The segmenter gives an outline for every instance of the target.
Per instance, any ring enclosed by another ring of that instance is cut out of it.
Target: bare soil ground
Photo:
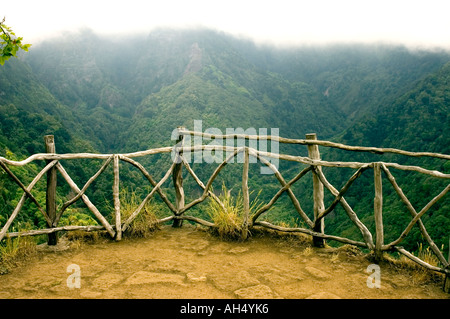
[[[316,298],[324,299],[337,298],[401,299],[405,298],[436,299],[449,299],[450,295],[442,291],[442,282],[422,284],[414,281],[410,271],[400,270],[390,264],[381,264],[381,288],[368,288],[367,281],[369,274],[366,269],[371,263],[364,254],[353,248],[312,248],[305,243],[291,237],[282,239],[271,236],[254,235],[251,240],[244,242],[233,242],[225,241],[188,225],[181,228],[164,227],[148,238],[130,239],[125,238],[121,241],[101,240],[94,243],[83,243],[75,247],[63,241],[55,248],[42,245],[38,256],[0,277],[0,298],[6,299],[15,298],[122,298],[191,299],[278,298],[293,299]],[[68,288],[67,279],[72,273],[67,271],[67,267],[73,263],[80,267],[81,288]]]

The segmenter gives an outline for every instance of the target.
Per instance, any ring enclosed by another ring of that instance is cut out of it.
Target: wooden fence
[[[320,146],[359,152],[368,152],[378,154],[390,153],[414,157],[428,157],[450,160],[450,155],[425,152],[410,152],[397,149],[353,146],[318,140],[315,134],[307,134],[305,139],[291,139],[275,136],[247,135],[243,134],[217,135],[191,131],[179,127],[177,145],[124,154],[92,154],[88,153],[66,154],[56,154],[54,136],[45,136],[46,153],[35,154],[22,161],[12,161],[0,156],[0,166],[24,192],[17,205],[0,231],[0,241],[7,237],[13,237],[48,234],[48,242],[51,246],[57,243],[56,233],[62,231],[83,230],[87,231],[106,230],[114,240],[121,240],[122,234],[141,212],[148,201],[157,193],[173,215],[157,220],[159,224],[172,221],[174,227],[181,227],[184,219],[209,227],[217,227],[213,222],[185,214],[193,207],[210,197],[223,207],[219,197],[212,192],[211,186],[221,170],[239,154],[243,154],[242,192],[243,196],[243,225],[242,239],[246,239],[251,228],[257,226],[264,227],[284,232],[296,232],[311,235],[315,247],[323,247],[326,240],[333,240],[368,249],[373,252],[377,263],[383,258],[383,252],[396,251],[428,269],[445,274],[444,291],[450,291],[450,268],[449,263],[428,233],[421,219],[435,204],[447,194],[450,188],[450,182],[444,189],[419,211],[415,209],[396,181],[391,169],[407,171],[414,171],[440,179],[450,179],[450,174],[415,166],[383,162],[333,162],[321,160],[319,150]],[[153,187],[137,208],[126,220],[122,220],[120,209],[119,184],[120,176],[119,161],[130,164],[138,169]],[[269,202],[259,208],[254,214],[250,215],[248,178],[250,156],[254,157],[272,170],[281,187]],[[371,233],[348,203],[344,196],[357,178],[367,170],[373,170],[375,195],[374,206],[375,234]],[[383,173],[412,217],[410,222],[396,239],[388,243],[384,241],[383,218],[383,200],[382,173]],[[187,146],[183,145],[184,137],[189,135],[210,139],[272,140],[280,143],[306,145],[308,152],[308,157],[280,154],[262,151],[246,146],[201,145]],[[113,192],[115,220],[111,224],[85,194],[89,186],[112,163],[114,173]],[[283,193],[287,193],[295,209],[306,226],[293,228],[279,226],[257,219],[273,206]],[[205,184],[198,177],[183,154],[206,150],[227,151],[228,157],[219,164]],[[338,204],[342,206],[348,217],[361,233],[361,241],[324,233],[324,218],[335,209]],[[27,198],[32,201],[45,218],[49,228],[17,232],[7,232],[11,225],[21,210]],[[59,160],[103,159],[104,163],[96,173],[80,189],[65,170]],[[419,228],[422,235],[440,262],[440,267],[431,265],[405,250],[400,244],[416,224]],[[59,221],[66,208],[81,199],[101,225],[97,226],[58,226]],[[158,183],[135,158],[170,152],[173,156],[171,166]],[[313,219],[309,218],[290,187],[311,172],[313,183]],[[24,166],[34,161],[45,161],[46,165],[37,175],[27,187],[7,166]],[[327,179],[322,171],[322,167],[344,167],[356,170],[340,190],[336,189]],[[268,158],[297,162],[308,165],[289,181],[285,180],[278,169]],[[182,172],[183,166],[203,190],[201,196],[185,204]],[[62,176],[76,195],[58,208],[56,204],[56,173]],[[46,205],[45,210],[30,191],[45,174],[47,178]],[[172,176],[175,193],[175,203],[171,203],[161,186]],[[324,191],[325,187],[335,198],[327,208],[324,204]]]

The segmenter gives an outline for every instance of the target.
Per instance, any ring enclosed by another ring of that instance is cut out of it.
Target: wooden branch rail
[[[63,231],[84,231],[88,232],[95,231],[105,230],[105,226],[96,225],[82,226],[71,225],[67,226],[64,226],[46,229],[33,230],[18,232],[9,232],[6,237],[12,238],[19,237],[32,236],[43,235],[56,232]],[[175,217],[169,216],[164,218],[156,220],[154,224],[162,224],[172,220]],[[113,229],[116,227],[112,225]],[[187,219],[189,218],[181,217]]]
[[[328,208],[324,210],[316,217],[314,225],[314,227],[316,223],[321,220],[332,211],[333,211],[336,206],[342,199],[344,195],[348,190],[355,180],[367,169],[372,166],[369,164],[366,166],[362,167],[358,169],[346,183],[336,196],[332,203],[331,204]]]
[[[37,207],[41,213],[42,213],[48,224],[51,224],[52,222],[46,212],[31,193],[22,183],[15,175],[4,163],[0,161],[0,165],[3,169],[20,187],[33,202]]]
[[[390,148],[362,147],[364,146],[351,146],[335,142],[305,139],[292,139],[269,135],[257,135],[235,134],[222,135],[205,133],[186,130],[182,130],[178,133],[186,135],[199,136],[210,139],[237,139],[260,140],[273,140],[282,143],[289,144],[312,145],[316,145],[341,149],[350,151],[367,152],[378,154],[392,153],[412,157],[431,157],[449,160],[450,159],[450,155],[427,152],[412,152],[398,149]]]
[[[229,163],[231,159],[244,150],[241,148],[236,150],[235,151],[235,152],[224,160],[216,169],[211,176],[208,181],[204,189],[204,191],[202,195],[198,198],[194,200],[182,208],[179,213],[180,215],[182,214],[189,209],[202,202],[206,199],[209,193],[213,182],[223,167]]]
[[[143,166],[139,163],[133,160],[132,159],[122,155],[119,155],[120,160],[127,162],[139,169],[141,172],[147,179],[154,188],[157,184],[152,177]],[[177,212],[175,207],[169,200],[164,192],[158,187],[156,190],[161,198],[171,211],[173,213]]]
[[[24,204],[27,196],[27,193],[29,193],[35,185],[42,177],[47,171],[57,164],[57,161],[54,160],[46,165],[36,176],[26,189],[27,191],[22,196],[13,212],[10,216],[5,224],[2,228],[0,232],[0,242],[5,236],[10,226],[14,220],[17,216]]]
[[[360,231],[364,239],[367,244],[369,249],[374,249],[374,245],[372,235],[368,229],[359,219],[357,215],[350,206],[347,202],[344,197],[340,197],[340,204],[344,209],[350,219]],[[329,183],[323,173],[315,168],[315,171],[320,180],[323,184],[334,196],[338,197],[339,193],[335,187]]]
[[[416,211],[410,202],[404,194],[402,190],[398,185],[394,177],[386,167],[383,163],[382,167],[384,172],[400,198],[405,205],[414,219],[417,215]],[[435,254],[439,259],[441,263],[445,266],[449,264],[444,257],[438,248],[429,235],[422,221],[418,218],[417,223],[422,234],[429,244]],[[387,245],[385,249],[389,250],[396,245],[397,245],[406,237],[407,233],[404,231],[399,237],[398,239]],[[450,251],[449,253],[449,259],[450,257]]]
[[[88,208],[95,216],[101,223],[112,237],[116,236],[115,235],[115,232],[109,223],[106,219],[93,204],[85,194],[84,193],[81,197],[81,198]],[[82,192],[66,171],[60,163],[57,163],[57,166],[58,170],[74,192],[78,193]]]
[[[168,178],[169,178],[173,171],[176,164],[174,162],[161,180],[160,181],[145,198],[136,210],[130,216],[124,223],[122,226],[122,231],[124,231],[128,228],[131,223],[138,215],[142,210],[147,203],[153,196],[154,194]]]
[[[254,150],[259,156],[274,158],[289,161],[297,162],[308,165],[327,167],[341,167],[357,169],[368,164],[369,163],[355,162],[332,162],[320,160],[314,160],[308,157],[297,156],[267,152],[264,151]],[[435,170],[430,170],[417,166],[407,165],[403,165],[395,163],[384,163],[385,167],[390,167],[406,171],[414,171],[439,178],[450,179],[450,174],[446,174]],[[219,150],[231,152],[236,149],[235,147],[216,145],[197,145],[199,146],[184,147],[179,150],[183,152],[191,152],[209,150]]]
[[[368,248],[367,243],[355,241],[347,238],[337,236],[329,235],[313,231],[308,229],[302,228],[291,228],[275,225],[265,221],[259,221],[254,223],[254,226],[262,226],[271,229],[283,232],[297,232],[306,234],[310,235],[314,237],[319,237],[325,239],[335,240],[343,243],[352,245],[364,248]]]
[[[419,211],[415,209],[398,184],[391,171],[392,169],[415,172],[442,179],[450,179],[450,174],[415,166],[380,161],[371,163],[326,161],[320,158],[319,146],[337,148],[342,150],[380,154],[390,153],[413,157],[427,157],[449,160],[450,155],[426,152],[412,152],[389,148],[350,146],[338,143],[317,140],[316,134],[307,134],[305,139],[289,139],[276,136],[263,136],[240,134],[221,135],[190,131],[179,126],[176,145],[123,154],[96,154],[88,153],[56,154],[53,136],[46,136],[47,153],[35,154],[21,161],[12,161],[0,156],[0,167],[23,192],[22,197],[0,231],[0,241],[6,237],[32,236],[45,234],[56,239],[58,232],[79,230],[86,231],[105,231],[118,242],[151,198],[157,193],[168,208],[172,215],[156,220],[157,223],[173,222],[173,227],[181,227],[184,220],[212,228],[217,227],[213,222],[185,214],[193,207],[209,198],[217,202],[221,208],[226,209],[219,197],[212,191],[212,184],[222,170],[242,153],[243,162],[241,186],[243,197],[243,221],[241,238],[245,240],[253,227],[263,227],[278,231],[303,233],[311,236],[315,246],[323,247],[327,239],[372,250],[377,261],[382,260],[384,251],[397,251],[426,268],[446,275],[444,286],[448,286],[450,271],[448,262],[430,236],[421,219],[427,212],[450,191],[450,183]],[[122,219],[120,200],[120,163],[133,165],[148,180],[152,188],[135,210],[126,220]],[[375,235],[370,232],[344,197],[357,179],[367,171],[373,169],[374,191],[375,189],[374,205]],[[383,205],[383,173],[409,212],[411,219],[406,227],[391,243],[384,244]],[[308,157],[280,154],[258,150],[249,146],[197,145],[186,145],[184,135],[200,136],[209,140],[216,139],[270,140],[282,143],[305,145],[308,150]],[[249,180],[250,156],[270,169],[281,187],[272,198],[255,212],[250,211]],[[113,214],[102,214],[86,195],[86,191],[111,163],[113,163]],[[283,193],[287,194],[295,210],[306,226],[292,228],[275,225],[261,219],[276,203]],[[355,240],[325,233],[325,219],[334,210],[339,203],[347,215],[360,232],[362,240]],[[190,152],[202,152],[205,151],[225,151],[227,155],[218,165],[205,184],[196,174],[188,162]],[[421,260],[398,245],[408,236],[415,224],[419,227],[421,233],[442,266],[433,266]],[[97,171],[80,189],[58,161],[84,159],[105,160]],[[23,207],[28,197],[47,221],[49,228],[10,232],[8,230]],[[68,208],[79,200],[83,201],[101,225],[85,226],[58,226],[61,217]],[[171,153],[173,163],[162,178],[156,182],[143,165],[132,158]],[[313,186],[313,205],[312,220],[307,214],[292,189],[293,185],[306,176],[311,171]],[[27,187],[8,166],[24,166],[34,161],[45,161],[46,165]],[[339,191],[327,179],[322,171],[322,167],[350,168],[356,170]],[[73,197],[62,204],[58,210],[54,205],[56,193],[56,173],[59,173],[75,193]],[[306,165],[296,176],[287,182],[271,159],[291,161]],[[185,204],[182,169],[185,169],[203,191],[201,195],[190,202]],[[31,192],[34,186],[47,173],[47,198],[45,209]],[[162,186],[172,176],[175,204],[170,201]],[[328,191],[335,197],[326,208],[324,204],[324,191]],[[105,216],[113,216],[113,220],[109,222]]]
[[[16,161],[8,160],[3,157],[0,157],[0,161],[8,165],[17,166],[23,166],[37,160],[62,160],[85,159],[106,159],[115,154],[72,153],[74,154],[44,154],[35,154],[22,161]],[[328,167],[344,167],[357,169],[367,164],[368,163],[354,162],[332,162],[315,160],[305,157],[266,152],[255,150],[260,156],[282,159],[282,160],[293,161],[309,165]],[[450,179],[450,174],[446,174],[435,170],[429,170],[418,166],[402,165],[395,163],[384,163],[385,166],[407,171],[415,171],[435,177],[446,179]],[[170,153],[173,151],[174,147],[166,147],[140,152],[122,154],[119,156],[131,158],[157,154]],[[210,150],[223,150],[231,152],[237,148],[217,145],[202,145],[200,146],[183,147],[180,151],[184,152]]]
[[[290,187],[308,172],[312,169],[312,167],[308,167],[304,169],[295,177],[287,183],[285,181],[276,167],[271,163],[264,158],[260,156],[252,150],[251,154],[255,155],[261,162],[269,167],[274,173],[276,177],[282,186],[282,187],[272,199],[269,203],[262,207],[254,215],[252,219],[253,224],[259,216],[263,213],[270,209],[283,192],[287,192],[296,210],[300,216],[309,226],[313,228],[314,224],[303,210],[298,200],[293,193]]]
[[[186,160],[183,156],[181,156],[181,160],[182,160],[185,167],[189,173],[194,179],[199,186],[205,191],[205,189],[208,193],[208,195],[212,197],[221,207],[221,208],[225,210],[225,206],[224,205],[218,197],[218,196],[214,194],[211,190],[206,189],[206,187],[203,183],[198,177],[192,169]]]
[[[111,158],[108,158],[96,174],[91,177],[83,187],[79,193],[71,199],[63,204],[58,213],[57,214],[56,219],[52,226],[55,227],[58,223],[60,218],[65,210],[71,205],[80,199],[84,194],[87,189],[90,185],[106,168],[109,164],[113,158],[113,156],[109,157]]]

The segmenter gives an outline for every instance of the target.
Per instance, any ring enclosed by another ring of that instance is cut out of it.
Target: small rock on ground
[[[272,299],[277,297],[275,293],[268,286],[260,284],[261,285],[257,285],[244,288],[237,290],[234,292],[237,297],[243,299]]]
[[[188,273],[187,272],[186,277],[189,282],[204,282],[208,279],[207,278],[205,274],[192,273]]]
[[[130,276],[126,281],[124,285],[131,285],[150,284],[161,283],[174,284],[183,285],[184,276],[179,275],[175,274],[159,273],[155,272],[139,271]]]
[[[327,280],[331,279],[332,276],[329,274],[321,270],[314,267],[307,266],[305,269],[308,273],[317,279],[323,280]]]
[[[228,273],[220,273],[212,274],[209,276],[212,281],[217,288],[223,290],[233,291],[238,289],[256,285],[260,284],[260,282],[249,274],[247,271],[241,271],[236,273],[232,281]]]

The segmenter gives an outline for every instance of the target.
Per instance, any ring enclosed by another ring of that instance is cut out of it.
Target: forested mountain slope
[[[350,145],[360,145],[380,147],[392,147],[417,152],[426,151],[446,154],[450,154],[450,62],[436,72],[429,75],[415,85],[413,89],[403,94],[388,105],[384,105],[374,114],[367,114],[358,122],[336,137],[337,141]],[[431,199],[439,194],[448,183],[447,179],[440,179],[417,173],[391,170],[399,184],[417,211],[423,208]],[[433,159],[425,157],[419,158],[388,154],[380,155],[371,155],[329,150],[326,157],[332,159],[394,162],[411,165],[416,165],[450,174],[450,164],[448,160]],[[439,247],[444,246],[444,252],[448,251],[448,237],[450,233],[450,200],[447,195],[425,215],[422,219],[432,238],[437,242]],[[387,213],[384,215],[386,228],[392,233],[400,233],[410,220],[410,216],[404,205],[385,179],[384,190]],[[373,188],[373,176],[368,174],[362,177],[358,188],[348,196],[354,201],[356,209],[366,215],[368,219],[372,218],[370,209],[373,203],[371,188]],[[418,228],[414,228],[405,244],[408,249],[414,250],[422,239]],[[344,232],[348,232],[337,219],[330,227],[339,229]],[[336,182],[343,179],[341,172],[337,172],[330,178]]]
[[[344,143],[357,143],[375,146],[388,146],[417,151],[426,150],[431,152],[450,153],[450,63],[447,63],[440,69],[416,84],[414,88],[400,96],[389,105],[382,106],[376,114],[367,114],[364,119],[345,131],[341,139]]]
[[[0,138],[1,154],[4,155],[7,148],[15,153],[29,155],[43,151],[43,136],[47,134],[55,134],[58,139],[58,152],[65,152],[87,150],[92,150],[91,142],[78,138],[77,127],[81,120],[70,108],[62,104],[49,91],[39,80],[28,65],[18,60],[13,59],[0,68]]]
[[[364,114],[371,113],[411,89],[419,79],[435,71],[450,59],[446,52],[419,52],[400,47],[379,45],[307,47],[280,49],[255,45],[251,42],[209,30],[176,30],[162,29],[153,31],[148,35],[117,39],[100,37],[87,30],[39,44],[25,57],[34,73],[59,102],[67,106],[81,118],[79,128],[89,140],[100,139],[103,143],[98,147],[100,151],[148,147],[167,142],[174,127],[181,125],[191,128],[195,119],[204,121],[204,127],[217,127],[221,129],[228,127],[278,127],[282,136],[303,137],[306,132],[315,132],[322,138],[330,138],[354,123]]]
[[[310,84],[325,95],[335,108],[346,117],[348,126],[358,121],[359,117],[369,113],[373,114],[380,107],[391,104],[392,100],[413,88],[419,80],[428,74],[437,70],[449,60],[448,52],[436,50],[432,51],[423,51],[400,46],[377,44],[343,45],[318,46],[284,49],[265,48],[264,50],[257,47],[252,50],[248,47],[245,52],[253,57],[256,65],[259,65],[270,71],[280,74],[289,81],[302,81]]]

